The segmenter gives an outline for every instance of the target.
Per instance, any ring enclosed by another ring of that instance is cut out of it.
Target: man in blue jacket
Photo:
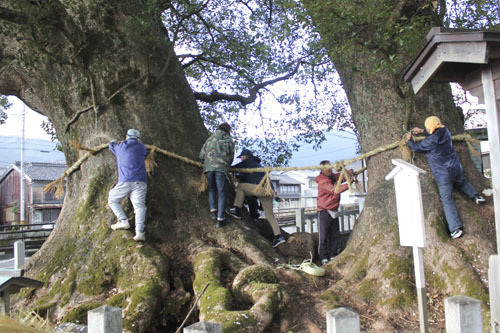
[[[425,130],[420,128],[416,127],[411,131],[414,135],[423,133],[427,137],[419,143],[414,142],[409,136],[408,145],[412,151],[425,153],[428,163],[437,183],[441,199],[451,238],[455,239],[461,237],[463,233],[463,226],[458,214],[453,198],[452,192],[454,187],[460,189],[469,199],[474,200],[477,205],[485,202],[485,200],[463,176],[463,169],[455,152],[449,130],[442,124],[439,118],[435,116],[430,116],[425,121]]]
[[[137,129],[129,129],[127,132],[127,139],[120,143],[110,142],[109,147],[110,151],[116,156],[119,176],[117,185],[111,189],[109,193],[108,204],[118,219],[118,222],[110,226],[113,230],[124,229],[129,229],[130,227],[128,219],[120,203],[123,198],[130,194],[130,199],[134,208],[135,218],[135,227],[136,233],[133,239],[137,241],[145,241],[145,230],[146,208],[145,202],[147,189],[147,176],[145,162],[147,151],[144,144],[139,141],[140,133]]]
[[[282,234],[273,212],[273,198],[261,196],[257,191],[257,186],[266,174],[263,172],[254,172],[250,173],[241,173],[238,175],[239,181],[236,189],[236,193],[234,203],[234,207],[226,210],[227,213],[237,219],[241,219],[241,210],[246,195],[247,196],[256,196],[262,204],[266,217],[273,231],[274,238],[271,244],[272,247],[276,247],[286,241]],[[244,149],[238,157],[243,161],[233,166],[233,168],[261,168],[260,159],[252,154],[251,150]]]

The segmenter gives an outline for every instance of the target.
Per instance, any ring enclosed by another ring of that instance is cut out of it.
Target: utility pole
[[[25,193],[24,160],[24,153],[25,131],[25,105],[23,101],[22,123],[22,127],[21,150],[21,168],[20,191],[20,224],[24,224],[25,220]]]

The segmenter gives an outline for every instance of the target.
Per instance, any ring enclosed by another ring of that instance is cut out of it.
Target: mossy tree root
[[[270,325],[274,315],[288,302],[288,296],[279,284],[278,280],[271,268],[259,265],[247,265],[230,252],[222,249],[212,248],[196,254],[194,265],[195,278],[194,289],[196,294],[200,293],[205,284],[210,283],[200,300],[199,307],[200,311],[199,320],[222,323],[223,332],[260,332]],[[253,303],[250,308],[242,310],[234,310],[233,301],[243,304]],[[231,276],[236,274],[231,283],[223,282],[222,271],[229,271]]]

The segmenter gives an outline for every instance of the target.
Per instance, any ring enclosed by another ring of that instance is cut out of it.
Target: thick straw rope
[[[348,185],[352,193],[351,179],[349,173],[345,170],[345,166],[395,148],[399,147],[408,149],[406,140],[403,139],[398,141],[385,145],[351,159],[347,160],[338,161],[331,166],[317,165],[302,167],[278,167],[246,168],[230,168],[228,171],[242,173],[264,172],[265,176],[257,186],[258,192],[265,196],[273,196],[274,194],[271,186],[270,175],[270,171],[286,171],[317,170],[329,167],[341,172],[341,176],[336,186],[337,193],[344,178]],[[78,159],[72,166],[65,170],[62,176],[44,187],[44,191],[55,191],[54,196],[57,198],[61,198],[63,194],[63,180],[79,169],[82,163],[92,156],[109,147],[108,143],[91,148],[82,145],[78,142],[74,141],[72,143],[75,148],[79,150],[88,151]],[[147,144],[145,145],[149,152],[146,161],[147,173],[151,173],[157,165],[154,159],[156,152],[178,160],[184,163],[203,168],[203,163],[188,158],[165,150],[152,145]],[[480,140],[474,139],[468,134],[452,135],[452,141],[465,141],[474,155],[480,154],[469,143],[480,143]],[[203,192],[207,186],[207,179],[203,173],[198,192]],[[353,172],[354,177],[367,169],[365,168]],[[425,137],[416,137],[413,141],[421,141]]]

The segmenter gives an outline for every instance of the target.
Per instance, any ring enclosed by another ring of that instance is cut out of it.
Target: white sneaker
[[[144,232],[140,233],[142,232],[137,232],[135,236],[132,238],[136,241],[145,241],[145,234]]]
[[[112,225],[111,224],[111,229],[114,230],[127,229],[131,228],[130,227],[128,220],[120,220],[120,221]]]

